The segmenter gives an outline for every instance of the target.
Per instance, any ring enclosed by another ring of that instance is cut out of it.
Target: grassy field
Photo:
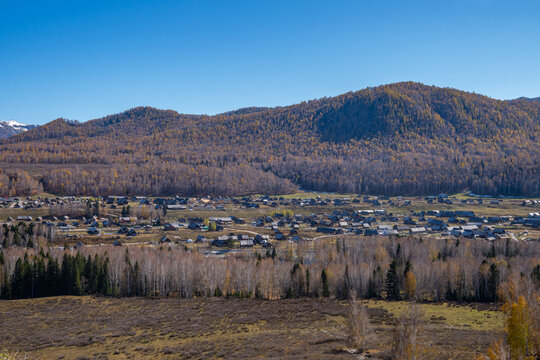
[[[329,299],[297,299],[273,301],[214,298],[210,299],[137,298],[56,297],[30,300],[0,301],[2,346],[15,350],[24,350],[34,359],[259,359],[355,359],[346,350],[345,331],[347,303]],[[503,313],[473,306],[424,304],[427,322],[422,338],[433,359],[470,359],[500,335],[503,327]],[[365,301],[376,335],[369,345],[373,359],[389,359],[394,316],[402,311],[407,304],[400,302]]]
[[[422,304],[421,306],[424,311],[426,318],[432,322],[440,322],[455,328],[468,329],[486,331],[501,331],[504,321],[504,313],[490,308],[479,309],[478,306],[471,305],[467,306],[442,303],[444,304]],[[396,302],[367,300],[362,303],[371,308],[378,308],[383,309],[394,316],[400,316],[407,308],[408,304],[404,302]]]

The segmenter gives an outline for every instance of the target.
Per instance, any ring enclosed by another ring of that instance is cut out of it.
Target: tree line
[[[412,238],[398,239],[374,237],[370,238],[348,238],[298,243],[278,243],[274,249],[241,253],[224,257],[209,257],[181,246],[147,247],[82,247],[76,250],[50,248],[45,254],[43,249],[12,246],[3,249],[0,256],[1,296],[5,298],[25,298],[42,296],[96,294],[119,296],[150,296],[154,295],[187,297],[204,296],[232,296],[271,299],[294,297],[332,297],[346,299],[353,295],[359,299],[373,298],[395,300],[403,299],[433,301],[469,301],[492,302],[499,298],[501,286],[511,281],[525,283],[537,288],[540,284],[540,254],[537,246],[528,243],[499,240],[492,243],[463,239],[459,241],[443,240],[424,241]]]
[[[64,253],[61,263],[49,254],[44,254],[42,250],[38,255],[31,258],[26,254],[22,257],[17,258],[10,278],[5,272],[2,287],[2,298],[7,299],[18,299],[65,295],[80,295],[87,294],[116,295],[112,288],[108,274],[109,268],[108,258],[102,259],[97,254],[93,257],[83,258],[79,253],[74,256]],[[3,254],[0,258],[2,262]]]

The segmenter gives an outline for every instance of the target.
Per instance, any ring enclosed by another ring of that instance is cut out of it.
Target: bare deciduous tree
[[[425,349],[422,342],[422,333],[424,329],[424,314],[420,306],[413,302],[412,301],[406,311],[397,318],[394,330],[394,342],[393,347],[394,359],[399,360],[416,360],[425,359]]]
[[[349,305],[347,329],[347,340],[350,346],[352,352],[362,352],[366,350],[366,347],[373,334],[373,329],[371,325],[366,307],[361,305],[357,300],[356,295],[352,293],[349,300]]]

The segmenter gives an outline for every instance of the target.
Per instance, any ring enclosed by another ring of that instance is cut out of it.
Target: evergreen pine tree
[[[73,276],[73,263],[70,256],[66,253],[64,253],[61,268],[60,281],[61,291],[60,295],[73,295],[73,285],[74,281]]]
[[[407,262],[406,262],[403,274],[404,278],[411,269],[412,267],[412,265],[408,259]]]
[[[492,301],[496,300],[497,296],[497,289],[499,281],[499,271],[496,264],[492,263],[490,267],[489,273],[488,284],[488,301]]]
[[[99,270],[98,281],[98,293],[100,294],[109,296],[112,295],[112,290],[109,281],[109,273],[108,269],[109,265],[109,260],[107,257],[102,263]]]
[[[24,268],[24,297],[27,298],[33,298],[34,296],[35,285],[34,266],[29,262],[28,258],[25,253]]]
[[[133,268],[133,273],[132,277],[133,281],[133,295],[135,296],[139,296],[143,295],[142,292],[142,287],[141,278],[140,267],[138,262],[137,260]]]
[[[34,297],[41,297],[46,296],[45,292],[46,290],[45,286],[46,282],[46,270],[44,261],[42,257],[34,258],[34,270],[35,268],[34,277],[35,281],[34,292]]]
[[[311,284],[310,273],[309,268],[306,267],[306,277],[305,275],[306,281],[306,295],[309,297],[311,293],[310,294]]]
[[[321,273],[322,291],[322,296],[325,297],[329,297],[330,295],[328,279],[328,275],[327,274],[326,269],[323,269]]]
[[[91,289],[92,289],[91,293],[94,294],[99,292],[98,287],[98,282],[100,271],[101,265],[101,261],[98,255],[99,254],[95,254],[92,264],[91,281]]]
[[[92,258],[89,254],[85,261],[84,266],[83,279],[84,277],[83,286],[83,292],[86,294],[92,294],[93,292],[93,285]]]
[[[9,277],[6,270],[3,275],[3,284],[1,290],[1,298],[6,299],[12,299],[11,286]]]
[[[390,300],[400,300],[400,288],[399,283],[398,266],[396,260],[393,260],[391,264],[387,273],[386,280],[386,298]]]
[[[72,289],[71,291],[73,295],[82,295],[82,291],[81,278],[80,271],[78,267],[74,265],[73,274],[73,280]]]
[[[367,294],[368,298],[376,298],[377,296],[375,281],[374,277],[375,273],[375,271],[374,271],[372,276],[369,278],[368,283],[368,292]]]
[[[22,298],[24,290],[24,275],[23,262],[21,258],[18,258],[15,265],[10,281],[11,285],[11,292],[12,298],[17,299]]]
[[[21,245],[21,241],[20,236],[18,231],[17,229],[14,233],[13,244],[15,246],[19,246]]]
[[[540,282],[540,264],[537,264],[533,269],[531,275],[533,279]]]
[[[60,267],[57,259],[54,259],[49,255],[47,259],[46,274],[46,279],[45,296],[53,296],[60,295],[62,292],[59,282]]]
[[[302,267],[299,263],[295,263],[292,269],[290,274],[291,278],[291,286],[289,292],[289,297],[301,297],[305,296],[305,281],[303,272]]]

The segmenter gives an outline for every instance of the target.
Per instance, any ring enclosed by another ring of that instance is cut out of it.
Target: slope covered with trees
[[[79,123],[60,119],[0,142],[0,161],[5,169],[28,168],[29,164],[40,164],[42,170],[33,175],[47,191],[64,194],[94,194],[197,195],[206,194],[239,195],[254,193],[289,193],[300,187],[313,190],[385,194],[428,194],[469,189],[477,193],[513,195],[540,195],[540,102],[524,100],[500,101],[476,94],[406,82],[372,88],[284,107],[270,108],[247,108],[213,116],[180,114],[175,111],[141,107],[100,119]],[[23,189],[28,194],[27,186],[4,185],[0,191],[23,192],[14,189]]]

